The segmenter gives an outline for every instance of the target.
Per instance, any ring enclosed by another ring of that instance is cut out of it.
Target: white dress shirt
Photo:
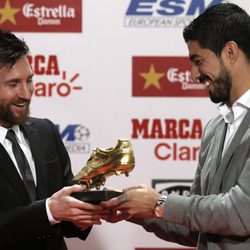
[[[226,104],[222,104],[218,106],[218,109],[220,113],[224,119],[227,124],[227,128],[223,149],[222,156],[223,156],[231,142],[235,134],[239,127],[247,112],[250,107],[250,89],[249,89],[229,108]]]
[[[36,172],[34,160],[31,152],[29,143],[24,136],[24,135],[20,129],[19,126],[12,126],[11,129],[13,129],[17,138],[17,140],[27,159],[30,166],[35,185],[37,184],[37,181]],[[12,144],[6,137],[8,130],[8,129],[1,126],[0,127],[0,142],[5,149],[9,155],[15,166],[21,178],[22,178],[20,171],[15,158],[14,154],[12,150]],[[47,199],[46,202],[46,210],[48,218],[51,224],[56,224],[60,222],[55,220],[54,219],[49,209]]]
[[[32,175],[36,186],[37,181],[36,177],[36,173],[34,161],[32,156],[30,148],[29,143],[25,138],[19,127],[20,126],[15,126],[11,127],[15,133],[17,140],[19,144],[27,159],[31,169]],[[3,146],[6,150],[11,158],[18,172],[22,179],[22,177],[19,169],[14,155],[12,149],[12,144],[7,138],[6,140],[6,135],[8,131],[8,129],[0,126],[0,141]]]

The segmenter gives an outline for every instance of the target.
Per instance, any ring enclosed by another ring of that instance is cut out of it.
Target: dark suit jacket
[[[31,203],[28,194],[20,177],[14,165],[4,148],[0,143],[0,249],[7,250],[15,250],[19,249],[32,250],[63,250],[67,249],[63,237],[78,237],[84,240],[87,236],[90,230],[80,231],[73,224],[66,222],[51,226],[47,217],[45,205],[45,199],[63,187],[71,184],[73,176],[71,169],[70,160],[67,152],[53,123],[46,119],[30,118],[28,122],[24,125],[21,128],[29,142],[32,154],[35,162],[37,178],[37,190],[38,200]]]

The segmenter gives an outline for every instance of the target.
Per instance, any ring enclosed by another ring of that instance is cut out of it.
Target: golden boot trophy
[[[73,194],[73,196],[84,201],[96,202],[109,199],[115,196],[120,195],[120,192],[104,190],[99,191],[99,190],[102,185],[103,187],[108,176],[126,174],[124,175],[129,176],[129,173],[134,169],[135,163],[134,155],[131,143],[128,139],[118,139],[117,146],[105,149],[99,148],[95,148],[92,153],[86,164],[80,171],[73,179],[73,183],[79,184],[83,184],[87,186],[88,191]],[[93,188],[97,189],[98,191],[93,191]]]

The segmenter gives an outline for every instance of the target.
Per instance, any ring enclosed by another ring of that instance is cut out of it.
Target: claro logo
[[[131,137],[134,139],[142,139],[140,140],[154,139],[158,141],[154,148],[154,155],[158,160],[165,161],[171,160],[172,161],[196,161],[198,158],[199,147],[202,134],[202,123],[201,119],[169,119],[153,119],[146,118],[142,119],[132,119],[132,133]],[[193,142],[199,145],[191,145],[192,141]]]
[[[57,55],[33,55],[27,57],[35,74],[34,83],[35,88],[34,95],[38,97],[53,97],[57,96],[62,97],[66,97],[70,96],[73,92],[77,91],[82,90],[82,86],[81,81],[79,84],[79,78],[80,74],[77,72],[72,73],[68,73],[67,69],[59,67],[59,59]]]

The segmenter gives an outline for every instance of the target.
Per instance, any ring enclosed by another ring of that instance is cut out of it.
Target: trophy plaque
[[[107,178],[113,175],[118,175],[125,174],[127,177],[133,169],[135,165],[135,161],[132,146],[129,140],[125,139],[118,139],[117,145],[114,147],[103,149],[98,147],[94,149],[91,155],[86,164],[80,171],[73,179],[73,184],[82,184],[86,185],[87,189],[86,191],[78,192],[72,194],[72,196],[78,199],[86,202],[97,203],[103,201],[105,201],[122,194],[122,192],[115,191],[109,190],[100,190],[101,186],[104,186]]]

